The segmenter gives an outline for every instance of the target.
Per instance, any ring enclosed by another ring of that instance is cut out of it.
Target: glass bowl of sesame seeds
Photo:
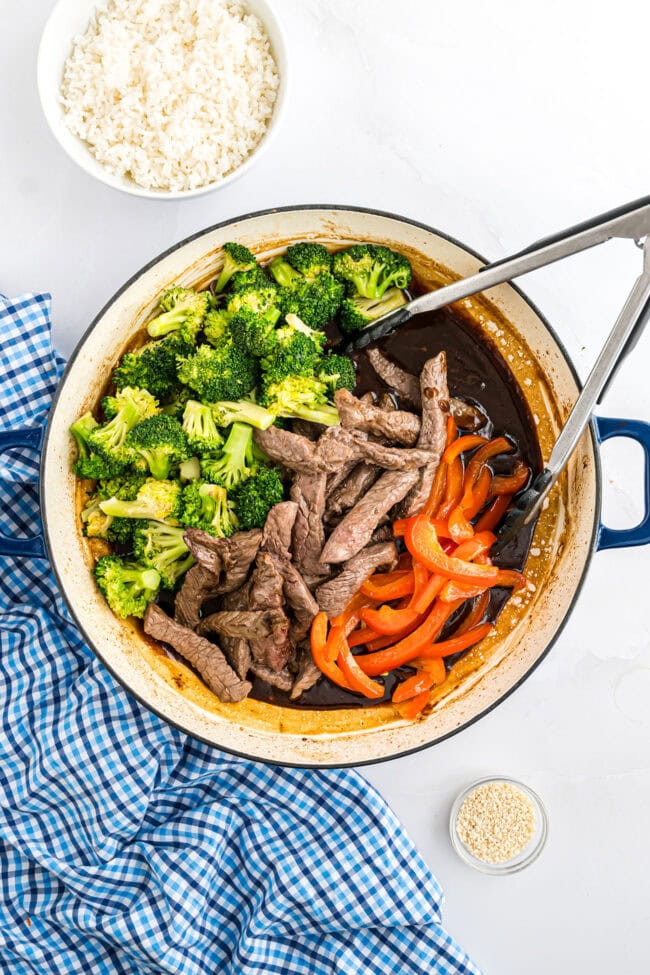
[[[527,786],[509,777],[499,776],[483,778],[471,784],[455,799],[450,816],[450,834],[453,847],[464,862],[482,872],[494,875],[505,875],[520,871],[535,861],[544,847],[548,832],[548,819],[543,803],[537,794]]]

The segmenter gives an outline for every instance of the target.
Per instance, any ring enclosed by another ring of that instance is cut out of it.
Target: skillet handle
[[[47,558],[42,531],[36,534],[25,538],[13,538],[5,536],[0,531],[0,556],[16,556],[40,558]],[[0,431],[0,453],[12,448],[23,447],[30,447],[40,451],[43,437],[43,427],[33,427],[23,429],[4,431]]]
[[[600,524],[596,546],[597,550],[638,546],[650,543],[650,423],[640,420],[593,417],[599,443],[614,437],[623,436],[634,440],[642,446],[645,458],[644,496],[645,504],[645,513],[641,523],[629,529],[615,530]]]

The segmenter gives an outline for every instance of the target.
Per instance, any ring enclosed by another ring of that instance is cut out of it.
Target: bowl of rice
[[[78,165],[101,182],[130,194],[157,199],[181,199],[200,195],[225,185],[244,173],[268,146],[281,121],[287,91],[287,59],[283,30],[268,0],[59,0],[48,19],[40,45],[37,70],[39,95],[46,119],[59,144]]]

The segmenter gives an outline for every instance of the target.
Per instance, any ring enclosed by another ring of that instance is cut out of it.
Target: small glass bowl
[[[467,864],[484,873],[494,875],[505,875],[517,872],[532,864],[539,856],[545,844],[548,833],[548,817],[542,801],[534,791],[521,782],[506,776],[490,776],[474,782],[461,792],[453,804],[450,815],[449,826],[452,845],[459,857]],[[520,853],[508,860],[500,863],[488,863],[474,856],[461,840],[457,832],[457,823],[460,810],[465,800],[474,789],[487,783],[507,783],[517,788],[527,796],[533,804],[535,812],[535,831],[532,838]]]

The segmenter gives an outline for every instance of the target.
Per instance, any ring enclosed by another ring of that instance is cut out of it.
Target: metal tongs
[[[650,197],[645,197],[539,241],[511,257],[485,266],[478,273],[415,299],[370,325],[345,347],[347,351],[363,349],[376,340],[390,334],[418,313],[437,310],[449,304],[513,279],[614,238],[631,238],[644,252],[643,267],[621,311],[555,444],[547,464],[506,517],[494,550],[501,552],[517,533],[534,518],[566,465],[590,419],[594,406],[600,403],[620,364],[636,344],[650,315]]]

